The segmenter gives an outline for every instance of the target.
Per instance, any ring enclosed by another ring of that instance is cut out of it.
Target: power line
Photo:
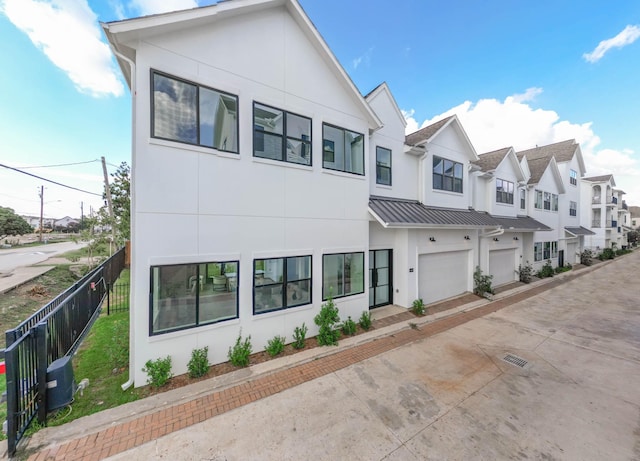
[[[31,176],[44,181],[60,186],[88,194],[97,196],[102,197],[102,194],[95,193],[64,184],[48,179],[38,176],[34,174],[23,171],[17,168],[11,167],[0,163],[0,166],[26,175]]]
[[[24,166],[18,168],[25,169],[43,168],[56,167],[69,166],[85,164],[98,162],[101,160],[95,159],[94,160],[88,161],[71,163],[61,164],[50,165],[32,166]]]

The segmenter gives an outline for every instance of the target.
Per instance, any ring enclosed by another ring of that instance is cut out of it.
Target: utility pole
[[[40,199],[40,215],[39,236],[39,242],[42,243],[43,239],[43,207],[44,203],[43,198],[44,190],[44,186],[42,185],[40,189],[39,195]]]
[[[110,190],[107,170],[106,165],[106,161],[104,155],[101,158],[102,163],[105,186],[105,190],[106,194],[107,204],[111,220],[112,240],[111,238],[112,243],[115,243],[115,218],[113,210]],[[111,244],[110,249],[111,251]]]
[[[83,203],[82,200],[80,204],[81,212],[81,222],[80,227],[81,231],[83,229],[84,219],[83,207]]]

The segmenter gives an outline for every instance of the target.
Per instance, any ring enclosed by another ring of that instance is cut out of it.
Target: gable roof
[[[531,158],[523,153],[518,153],[516,157],[520,160],[525,159],[526,161],[531,175],[526,184],[533,185],[538,184],[547,169],[550,169],[558,186],[558,193],[565,193],[565,188],[554,156],[548,156],[533,158]]]
[[[608,175],[592,176],[594,177],[583,178],[584,180],[592,182],[609,182],[609,180],[614,187],[616,185],[612,174],[606,174]]]
[[[370,131],[374,131],[382,127],[382,123],[368,104],[302,8],[297,0],[232,0],[221,1],[212,5],[118,21],[103,23],[101,25],[129,87],[133,93],[132,82],[133,65],[136,59],[136,52],[126,43],[142,40],[147,36],[181,30],[188,30],[196,26],[214,23],[232,17],[272,8],[282,7],[286,9],[321,56],[327,66],[347,90],[366,115]]]
[[[405,137],[405,143],[409,145],[415,146],[429,140],[433,137],[456,116],[452,115],[410,134]]]
[[[512,149],[511,147],[507,147],[490,152],[479,154],[479,160],[472,162],[480,167],[481,171],[487,172],[495,170],[498,166]]]
[[[398,117],[406,128],[407,122],[400,109],[391,91],[386,82],[383,82],[375,88],[366,95],[364,97],[367,102],[370,102],[382,93],[386,93]]]
[[[573,139],[563,141],[543,146],[536,146],[536,147],[518,152],[518,158],[521,158],[520,154],[525,155],[528,160],[542,158],[554,157],[557,163],[563,163],[571,161],[575,155],[577,158],[581,175],[582,177],[585,173],[586,169],[579,144]]]

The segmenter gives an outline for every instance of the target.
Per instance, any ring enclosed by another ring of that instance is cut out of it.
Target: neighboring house
[[[23,215],[22,218],[31,226],[35,229],[38,229],[40,226],[40,216],[33,216]],[[55,220],[54,218],[43,218],[43,228],[52,228]]]
[[[611,248],[613,243],[621,243],[621,232],[618,232],[618,204],[619,198],[625,192],[613,190],[616,186],[613,174],[604,175],[585,178],[581,181],[582,195],[581,210],[582,214],[581,221],[584,227],[589,226],[594,235],[585,236],[585,246],[594,251],[598,252],[604,248]]]
[[[66,217],[60,219],[54,220],[53,225],[54,229],[64,229],[73,228],[77,229],[80,225],[80,221],[72,218],[68,216],[64,216]]]
[[[580,254],[584,248],[584,240],[585,236],[594,234],[588,228],[581,226],[580,215],[581,191],[580,180],[585,174],[586,170],[580,146],[574,139],[563,141],[518,152],[519,158],[526,157],[528,164],[535,166],[533,175],[537,176],[546,163],[553,157],[564,188],[555,191],[546,191],[543,187],[534,188],[534,198],[533,207],[551,219],[543,222],[557,230],[557,253],[553,247],[552,239],[550,251],[551,255],[557,254],[557,265],[573,264],[580,261]],[[536,240],[542,243],[543,260],[547,261],[546,254],[546,240]],[[547,207],[547,193],[551,194],[550,211]],[[533,177],[528,180],[530,185],[537,180]],[[542,196],[542,207],[535,208],[538,204]],[[540,244],[536,249],[536,254],[540,254]],[[543,239],[547,237],[537,236],[536,239]]]

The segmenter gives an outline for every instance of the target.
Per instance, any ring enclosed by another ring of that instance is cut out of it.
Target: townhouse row
[[[275,334],[291,339],[294,328],[305,323],[311,336],[318,332],[312,320],[328,297],[334,298],[342,317],[358,318],[363,311],[390,304],[406,307],[420,297],[428,304],[473,290],[473,271],[477,265],[499,285],[517,280],[519,265],[530,263],[537,269],[548,259],[554,266],[577,262],[585,244],[605,246],[614,239],[608,227],[601,237],[584,226],[584,219],[596,220],[596,209],[584,203],[584,195],[595,205],[595,192],[586,194],[585,167],[579,145],[572,140],[519,152],[510,147],[478,155],[456,115],[405,136],[406,122],[385,82],[365,96],[361,95],[296,0],[235,0],[195,9],[103,24],[103,28],[131,91],[132,99],[131,378],[137,387],[146,383],[142,368],[147,360],[172,355],[175,373],[184,373],[193,348],[208,346],[211,364],[227,361],[227,349],[242,331],[259,351]],[[611,178],[608,185],[594,180],[600,187],[602,207],[598,216],[603,227],[610,223],[617,210],[609,206],[609,197],[621,198]]]

